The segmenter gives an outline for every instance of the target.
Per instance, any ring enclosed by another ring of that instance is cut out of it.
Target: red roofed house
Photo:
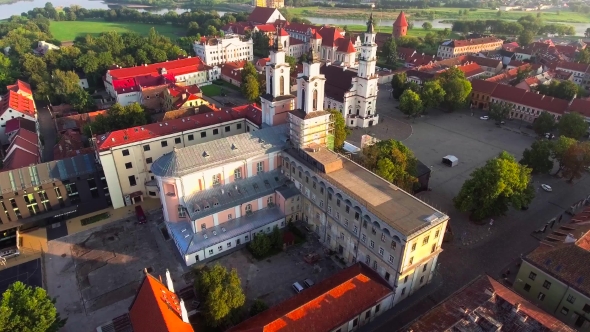
[[[274,24],[277,20],[286,21],[286,18],[280,13],[278,9],[274,8],[260,7],[255,7],[248,17],[248,21],[253,24],[265,24],[269,23]]]
[[[230,62],[226,63],[221,66],[221,79],[230,83],[238,87],[241,87],[242,79],[241,72],[245,65],[247,61],[238,61],[234,62]]]
[[[7,121],[20,117],[37,123],[37,112],[30,87],[27,83],[17,80],[16,84],[7,86],[8,91],[4,96],[0,97],[0,142],[3,144],[8,144],[9,140],[6,134],[5,129]]]
[[[192,86],[184,87],[172,84],[167,87],[169,88],[164,90],[161,96],[161,100],[164,110],[167,111],[177,110],[192,107],[198,107],[203,104],[207,104],[209,103],[202,98],[202,93],[200,88],[196,86]]]
[[[159,197],[157,186],[150,171],[151,164],[161,156],[172,151],[176,147],[180,148],[259,129],[262,122],[261,109],[254,105],[244,105],[231,108],[212,109],[212,111],[166,121],[115,131],[94,137],[94,146],[105,174],[113,207],[116,208],[142,201],[144,195],[154,198]]]
[[[465,76],[466,79],[470,80],[475,79],[485,74],[486,72],[481,66],[476,63],[469,63],[462,66],[461,66],[456,67],[463,72]]]
[[[204,61],[208,66],[217,66],[227,62],[242,61],[242,60],[253,61],[253,39],[234,34],[229,34],[222,37],[216,37],[212,36],[208,37],[203,37],[199,40],[193,43],[193,49],[196,55]]]
[[[351,331],[367,324],[392,306],[393,298],[393,289],[378,273],[364,264],[359,262],[345,269],[288,299],[245,321],[231,328],[226,332],[252,332],[256,331],[307,332]]]
[[[39,138],[37,134],[28,130],[21,128],[11,137],[10,144],[6,150],[5,156],[3,160],[3,169],[4,171],[18,168],[28,166],[32,164],[36,164],[40,162]]]
[[[59,135],[59,140],[54,147],[53,152],[54,150],[53,160],[58,160],[76,156],[84,154],[90,154],[94,153],[94,149],[91,147],[84,147],[84,141],[80,132],[70,129],[69,129]]]
[[[21,117],[19,117],[7,121],[5,128],[5,133],[10,141],[14,135],[21,129],[24,129],[34,133],[38,132],[37,131],[35,122]]]
[[[399,331],[425,332],[444,331],[508,331],[573,332],[576,331],[569,327],[550,314],[544,311],[487,275],[478,277],[431,309],[404,327]]]
[[[263,71],[266,66],[267,62],[271,59],[268,57],[266,58],[262,58],[258,59],[255,65],[256,70],[260,72]]]
[[[590,87],[590,65],[581,63],[573,62],[560,62],[555,69],[574,74],[573,75],[573,82],[586,88]]]
[[[179,296],[175,294],[173,285],[167,270],[166,277],[166,285],[160,280],[147,273],[129,309],[129,318],[134,332],[194,332],[188,318],[188,313],[183,300]]]
[[[158,96],[171,82],[183,86],[199,85],[214,80],[214,73],[217,69],[205,65],[201,59],[197,57],[175,60],[147,65],[124,68],[116,68],[108,70],[104,78],[104,82],[107,92],[123,106],[136,102],[141,104],[145,104],[151,107],[157,107],[149,100],[159,100]],[[146,93],[142,92],[146,89]]]
[[[55,120],[56,125],[56,129],[58,133],[63,133],[67,130],[73,130],[81,133],[82,130],[85,125],[94,121],[98,115],[105,115],[106,109],[97,111],[79,114],[57,117]]]
[[[401,11],[396,20],[393,24],[393,37],[395,38],[399,38],[403,36],[406,36],[407,32],[408,24],[405,15],[403,11]]]
[[[471,97],[471,108],[477,108],[486,110],[489,109],[489,104],[491,100],[492,93],[493,93],[497,85],[496,83],[486,81],[479,79],[475,79],[471,81],[472,88]]]
[[[444,59],[453,58],[462,55],[475,54],[484,51],[502,50],[503,40],[493,37],[483,37],[481,38],[476,38],[464,40],[449,40],[442,42],[438,49],[437,56]]]
[[[361,42],[361,38],[358,36],[353,40],[344,37],[345,32],[336,27],[323,26],[317,29],[316,33],[312,34],[310,40],[310,47],[314,48],[318,53],[321,61],[341,64],[346,67],[356,67],[357,57],[357,50],[360,51]]]

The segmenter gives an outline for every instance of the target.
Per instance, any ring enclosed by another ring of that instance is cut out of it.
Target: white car
[[[541,184],[541,186],[543,189],[544,190],[548,192],[552,192],[552,187],[546,184]]]
[[[480,119],[483,120],[488,120],[489,118],[489,116],[481,116]]]

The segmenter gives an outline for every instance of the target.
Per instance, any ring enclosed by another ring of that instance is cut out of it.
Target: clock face
[[[281,73],[285,72],[284,71],[284,69],[281,69]]]
[[[315,87],[319,86],[318,85],[317,81],[315,84]]]

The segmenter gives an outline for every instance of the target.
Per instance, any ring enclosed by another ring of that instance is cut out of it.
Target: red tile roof
[[[68,129],[75,129],[80,130],[87,124],[95,120],[98,115],[106,115],[106,109],[97,111],[60,117],[55,120],[58,132],[62,132]]]
[[[504,100],[510,102],[516,103],[520,103],[522,96],[528,91],[511,86],[502,84],[498,84],[494,90],[492,94],[492,98]]]
[[[290,37],[289,40],[289,45],[294,45],[292,46],[297,45],[304,44],[304,42],[302,40],[296,39],[292,37]]]
[[[28,130],[20,128],[15,135],[11,137],[11,142],[9,146],[6,150],[6,155],[4,159],[4,170],[14,169],[31,165],[32,164],[40,162],[40,156],[38,138],[37,134]]]
[[[195,332],[189,323],[184,323],[181,317],[180,301],[179,297],[158,280],[151,275],[147,274],[143,281],[137,294],[129,310],[129,317],[133,327],[133,332]]]
[[[316,31],[314,31],[311,37],[311,39],[322,39],[322,36]]]
[[[403,11],[401,11],[393,25],[395,27],[408,27],[408,23],[407,22],[406,17]]]
[[[578,99],[574,99],[569,107],[569,111],[578,113],[586,117],[590,117],[590,100]]]
[[[239,82],[243,81],[242,80],[241,71],[244,67],[247,62],[247,60],[240,60],[242,61],[238,61],[226,63],[221,66],[221,75],[226,76],[230,78]]]
[[[17,80],[17,82],[15,84],[7,86],[7,90],[13,91],[18,93],[22,91],[23,92],[27,94],[32,95],[32,90],[29,84],[23,81],[19,80]]]
[[[411,56],[416,53],[416,50],[411,48],[399,47],[398,46],[396,51],[399,57],[403,59],[405,59]]]
[[[357,77],[357,72],[350,70],[345,70],[341,67],[335,66],[325,66],[320,68],[320,73],[325,75],[326,79],[325,88],[325,95],[330,98],[343,103],[345,93],[350,90],[352,84],[352,80]]]
[[[563,114],[567,110],[568,106],[568,101],[566,100],[560,99],[539,94],[532,92],[527,91],[522,97],[519,103],[523,105],[528,106],[558,114]]]
[[[36,164],[40,162],[40,159],[38,155],[29,151],[27,151],[17,147],[5,158],[4,163],[2,170],[4,171],[16,169]]]
[[[9,108],[21,113],[34,117],[36,113],[35,105],[33,100],[16,92],[9,90],[7,94],[0,100],[0,115],[3,115]]]
[[[567,45],[555,45],[555,48],[561,53],[571,58],[575,56],[575,53],[577,49],[575,46]]]
[[[205,69],[203,61],[198,57],[192,57],[183,59],[175,60],[159,63],[151,64],[143,66],[138,66],[126,68],[112,69],[108,70],[108,72],[113,78],[113,80],[117,79],[132,78],[139,76],[152,75],[160,75],[162,67],[166,69],[167,73],[175,75],[180,75]]]
[[[242,35],[246,33],[244,32],[251,30],[252,28],[249,22],[236,22],[235,23],[231,23],[227,24],[220,29],[223,31],[230,31],[230,28],[232,33]]]
[[[330,27],[324,26],[319,29],[319,33],[322,37],[322,45],[327,46],[333,46],[331,47],[337,46],[336,42],[340,39],[344,38],[341,33],[343,32],[343,31],[336,27]]]
[[[246,119],[260,127],[262,120],[261,109],[257,106],[248,104],[231,108],[218,109],[213,113],[210,112],[176,119],[164,122],[154,123],[142,126],[119,130],[104,134],[95,136],[97,149],[102,151],[125,144],[136,143],[145,140],[189,130],[213,125],[237,119]]]
[[[488,276],[483,275],[477,278],[433,308],[403,328],[404,331],[427,332],[452,330],[454,325],[459,330],[474,331],[482,329],[481,324],[494,328],[494,322],[488,319],[489,317],[501,325],[501,331],[537,331],[572,332],[576,331],[560,321]],[[519,314],[514,314],[510,308],[517,309]],[[478,319],[474,324],[472,318]],[[544,328],[539,329],[538,323]],[[522,317],[529,317],[523,321]]]
[[[472,92],[477,92],[487,94],[491,96],[498,84],[479,79],[475,79],[471,81],[472,88]]]
[[[356,50],[350,38],[345,38],[338,40],[338,42],[339,45],[337,51],[341,52],[350,53],[354,53],[357,51]]]
[[[288,25],[284,27],[287,32],[291,31],[292,32],[300,33],[301,34],[306,34],[311,28],[312,37],[313,39],[313,35],[318,27],[314,25],[299,23],[289,23]]]
[[[464,73],[466,78],[470,78],[483,73],[486,71],[484,70],[483,70],[479,64],[475,63],[472,63],[467,65],[456,67]]]
[[[276,32],[275,26],[272,24],[261,24],[254,26],[260,31],[265,32],[269,33],[268,32],[272,33]]]
[[[71,157],[78,155],[92,153],[94,152],[94,149],[90,147],[88,148],[84,148],[84,144],[80,132],[69,129],[61,134],[60,139],[56,144],[53,149],[54,153],[54,160],[58,160]]]
[[[436,56],[431,55],[414,53],[414,54],[410,56],[405,58],[405,63],[413,65],[411,66],[417,67],[421,66],[428,65],[436,61]]]
[[[478,65],[487,67],[496,68],[501,65],[502,61],[498,59],[493,59],[489,58],[470,55],[468,55],[465,60],[477,63]]]
[[[26,119],[21,117],[16,117],[18,118],[11,119],[6,122],[5,133],[6,134],[8,134],[21,128],[23,128],[27,130],[32,132],[36,132],[36,125],[34,121]]]
[[[279,32],[279,36],[289,36],[289,35],[284,28],[281,28]]]
[[[374,271],[362,263],[358,263],[324,280],[279,304],[229,329],[228,332],[276,331],[281,332],[319,332],[332,331],[392,294],[392,288]]]
[[[573,71],[582,72],[586,72],[588,69],[590,65],[581,63],[573,62],[561,62],[555,67]]]
[[[263,7],[255,7],[253,11],[249,15],[247,20],[254,23],[274,23],[272,22],[268,22],[270,21],[272,16],[275,12],[277,9],[273,8]]]

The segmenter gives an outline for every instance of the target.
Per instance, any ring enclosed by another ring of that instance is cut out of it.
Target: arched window
[[[305,93],[305,89],[302,89],[302,93],[301,98],[303,107],[303,111],[306,112],[306,104]]]
[[[251,204],[247,204],[245,209],[246,213],[252,212],[252,206]]]
[[[284,47],[286,50],[287,46],[287,42],[285,39],[284,43]]]
[[[273,92],[273,79],[272,74],[270,78],[270,85],[269,83],[270,90],[269,92],[272,96]]]
[[[280,91],[280,95],[285,95],[285,85],[284,76],[281,76],[280,79],[280,88],[279,86]]]
[[[317,108],[317,101],[318,95],[317,90],[316,88],[313,92],[313,110],[316,110]]]

